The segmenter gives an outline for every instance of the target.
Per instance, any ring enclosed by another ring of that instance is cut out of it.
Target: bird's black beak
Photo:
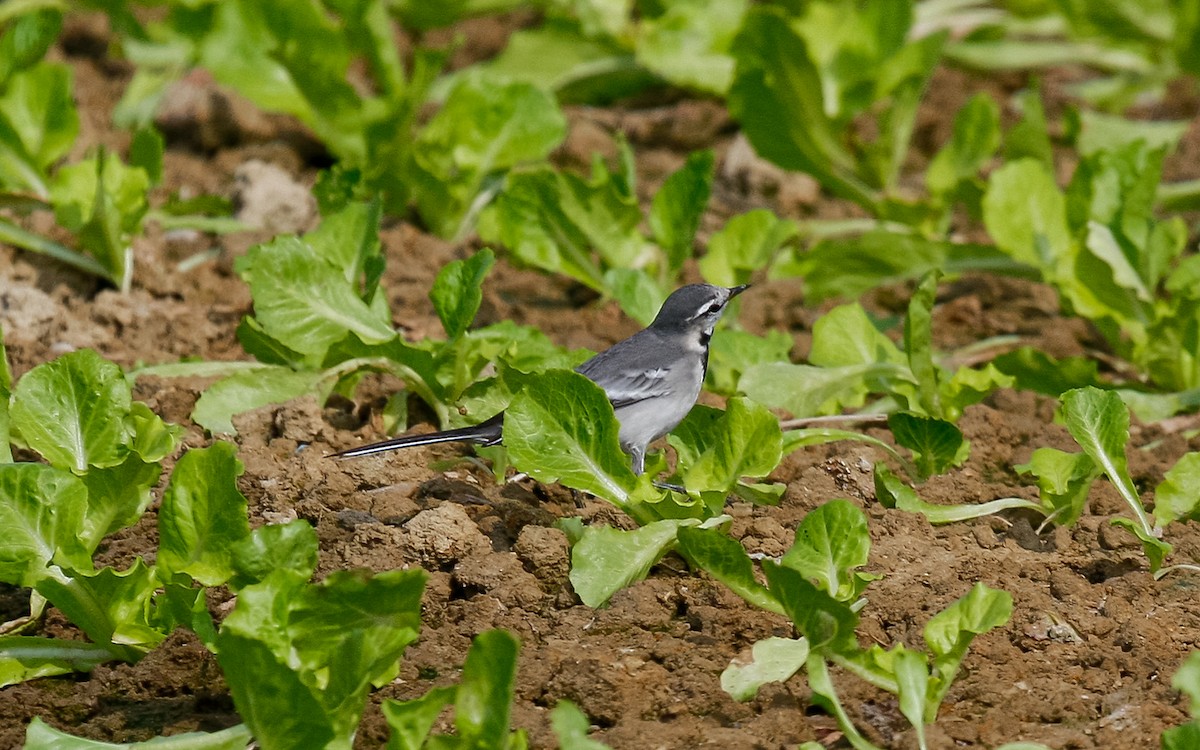
[[[749,288],[750,288],[751,284],[746,284],[742,285],[728,288],[730,293],[729,298],[731,300],[738,295]]]

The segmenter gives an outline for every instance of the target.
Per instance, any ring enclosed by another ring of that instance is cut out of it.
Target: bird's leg
[[[633,472],[636,476],[642,475],[644,471],[645,448],[637,446],[628,446],[627,450],[631,457],[632,468]]]
[[[682,494],[687,494],[686,488],[682,485],[655,480],[652,483],[656,488],[664,490],[676,492]]]

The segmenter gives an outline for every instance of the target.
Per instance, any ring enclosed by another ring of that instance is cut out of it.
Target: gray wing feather
[[[647,340],[643,332],[592,358],[578,367],[577,371],[592,380],[604,390],[615,409],[631,405],[649,399],[665,396],[671,392],[670,376],[671,366],[647,366],[644,349],[649,346],[657,354],[661,354],[661,342]],[[651,358],[665,362],[670,359],[656,356]]]

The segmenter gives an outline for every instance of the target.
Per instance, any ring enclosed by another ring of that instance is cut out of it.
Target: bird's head
[[[729,288],[705,284],[691,284],[679,288],[668,297],[650,327],[662,333],[693,334],[698,345],[705,346],[729,302],[750,285],[745,285]]]

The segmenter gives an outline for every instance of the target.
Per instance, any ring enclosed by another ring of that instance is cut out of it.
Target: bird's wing
[[[671,368],[656,367],[615,370],[604,368],[590,372],[581,372],[603,389],[616,410],[645,400],[669,395],[671,389],[668,380]]]

